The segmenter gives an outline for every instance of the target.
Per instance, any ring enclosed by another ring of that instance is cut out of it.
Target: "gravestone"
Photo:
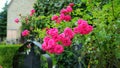
[[[27,41],[27,42],[23,44],[24,45],[20,47],[14,56],[13,61],[13,68],[45,68],[41,65],[45,65],[44,64],[40,62],[43,61],[41,58],[42,57],[46,58],[48,64],[48,68],[52,68],[52,61],[49,55],[47,54],[45,54],[47,53],[43,51],[40,43],[36,41]]]

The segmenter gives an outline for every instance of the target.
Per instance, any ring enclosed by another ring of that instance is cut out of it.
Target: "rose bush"
[[[51,18],[52,23],[50,24],[52,25],[51,28],[46,29],[48,30],[45,29],[46,34],[45,35],[47,36],[44,36],[42,46],[43,50],[52,54],[59,55],[58,59],[59,57],[63,57],[63,56],[59,54],[66,53],[68,50],[68,54],[69,56],[70,52],[72,53],[71,56],[73,56],[74,52],[72,52],[71,48],[73,48],[73,50],[76,50],[72,47],[74,47],[74,45],[77,45],[83,42],[78,41],[80,42],[74,42],[77,40],[73,40],[76,35],[79,34],[79,36],[83,36],[90,33],[93,29],[93,26],[89,25],[87,21],[83,20],[84,19],[76,18],[79,19],[75,21],[74,19],[77,19],[73,17],[73,19],[71,15],[72,11],[75,11],[73,10],[74,4],[75,3],[70,3],[67,7],[60,10],[60,14],[55,15],[54,14]],[[33,16],[34,17],[35,10],[33,8],[30,12],[29,18],[28,17],[26,18],[25,19],[25,23],[28,24],[32,24],[28,21],[30,21],[29,19],[30,18],[31,20]],[[28,36],[32,33],[29,28],[28,30],[26,29],[22,32],[22,36]],[[15,19],[16,24],[17,23],[20,21],[17,17],[17,19]],[[75,61],[77,62],[76,64],[80,63],[78,61],[78,59],[79,55]],[[59,66],[58,61],[59,60],[57,60],[56,61],[56,62]],[[61,64],[61,66],[64,66],[64,64]],[[66,66],[69,66],[68,61],[67,63],[68,65]],[[80,37],[76,37],[77,39]],[[58,58],[56,56],[56,60]],[[69,25],[66,24],[70,23],[69,24]],[[35,27],[34,29],[36,29]],[[74,56],[73,58],[75,58]]]
[[[29,30],[31,35],[34,35],[34,33],[36,34],[35,38],[40,38],[44,40],[42,41],[41,41],[43,48],[43,50],[47,51],[47,53],[51,54],[52,52],[53,59],[58,67],[63,68],[75,68],[75,67],[80,65],[86,67],[97,68],[97,67],[101,68],[112,67],[119,67],[119,63],[120,61],[117,59],[120,59],[120,49],[119,42],[120,38],[119,33],[120,19],[119,10],[120,12],[119,4],[119,0],[109,1],[92,1],[82,0],[81,3],[76,4],[70,3],[74,6],[68,5],[68,6],[63,8],[63,9],[54,15],[52,13],[49,15],[45,16],[39,15],[41,16],[33,16],[35,15],[30,16],[30,15],[21,19],[23,19],[22,22],[24,22],[24,29],[28,26],[30,27],[26,28]],[[27,22],[26,20],[27,18]],[[94,30],[93,28],[94,26]]]
[[[47,30],[46,31],[46,35],[44,39],[43,38],[43,42],[42,47],[44,51],[46,51],[51,54],[56,54],[54,55],[58,57],[55,57],[56,61],[55,59],[57,66],[58,64],[58,67],[62,68],[77,67],[81,67],[79,66],[80,64],[82,62],[77,59],[80,57],[80,47],[79,49],[73,48],[76,46],[78,47],[82,43],[84,42],[79,41],[80,37],[84,36],[91,33],[93,30],[93,26],[89,25],[87,21],[80,18],[79,17],[75,18],[71,16],[72,11],[74,11],[73,9],[74,5],[71,6],[69,5],[74,3],[70,3],[67,7],[62,9],[61,11],[60,9],[60,14],[53,15],[51,19],[52,21],[52,28],[50,28]],[[62,57],[68,58],[67,59],[68,62],[62,60],[66,60]],[[69,63],[72,63],[76,65],[74,66],[73,66]],[[64,55],[65,53],[66,55],[66,56]],[[77,19],[79,20],[74,20]],[[84,46],[83,43],[82,45]],[[82,63],[81,65],[83,65]]]

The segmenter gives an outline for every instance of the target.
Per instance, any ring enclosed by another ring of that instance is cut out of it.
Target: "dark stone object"
[[[20,47],[15,55],[14,54],[13,61],[13,68],[42,68],[41,65],[42,64],[41,62],[42,60],[41,61],[41,56],[45,57],[47,59],[48,67],[48,68],[52,68],[52,61],[49,55],[47,54],[45,54],[47,53],[43,51],[40,43],[35,41],[27,41],[27,42],[23,44],[24,45]],[[30,45],[30,47],[27,47],[27,45]],[[36,52],[37,49],[38,52]]]

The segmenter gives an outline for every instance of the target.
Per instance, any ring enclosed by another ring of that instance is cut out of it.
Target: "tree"
[[[0,14],[0,37],[3,42],[3,38],[6,37],[6,32],[7,20],[7,9],[8,5],[6,1],[5,7],[3,7],[3,10]]]

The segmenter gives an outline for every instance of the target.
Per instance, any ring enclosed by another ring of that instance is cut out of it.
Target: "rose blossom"
[[[66,15],[64,20],[66,21],[70,21],[71,20],[71,16],[70,15]]]
[[[62,13],[65,14],[67,13],[67,10],[63,8],[60,12],[62,15]]]
[[[82,29],[87,28],[88,24],[89,23],[83,22],[85,23],[81,23],[80,25],[77,26]]]
[[[77,34],[79,33],[79,28],[77,27],[74,28],[74,33]]]
[[[45,52],[47,49],[47,45],[45,41],[42,45],[42,48]]]
[[[74,36],[74,33],[71,28],[68,28],[68,27],[64,29],[64,33],[67,38],[68,36],[71,40]]]
[[[57,44],[54,49],[54,52],[57,54],[61,54],[64,50],[63,46]]]
[[[66,11],[67,9],[67,13],[74,11],[73,10],[71,6],[67,6]]]
[[[30,16],[31,16],[35,13],[35,9],[32,9],[30,12]]]
[[[61,41],[64,46],[70,46],[72,42],[70,39],[71,38],[66,37],[61,40]]]
[[[61,13],[60,15],[60,19],[63,20],[65,19],[65,14]]]
[[[74,5],[74,3],[70,3],[69,6],[73,7]]]
[[[54,35],[56,36],[52,36],[52,40],[53,38],[55,42],[56,42],[60,41],[59,36],[60,35]]]
[[[35,13],[35,9],[33,9],[32,8],[31,13]]]
[[[58,35],[58,29],[56,28],[52,28],[48,30],[47,33],[47,34],[51,36],[55,36]]]
[[[53,20],[57,20],[59,18],[57,17],[59,16],[55,15],[50,19]]]
[[[49,39],[51,40],[48,40],[48,42],[44,42],[42,45],[42,49],[46,51],[47,50],[54,48],[54,47],[56,44],[54,40],[53,39]]]
[[[17,24],[19,21],[19,19],[17,18],[14,20]]]
[[[87,21],[83,20],[84,19],[80,19],[77,21],[78,25],[79,25],[83,23],[87,24]]]
[[[54,21],[59,24],[62,20],[59,18],[56,20]]]
[[[28,36],[30,32],[29,30],[25,30],[22,32],[22,36]]]
[[[91,31],[92,33],[93,27],[94,26],[89,25],[88,25],[87,29],[87,33],[88,35]]]
[[[53,40],[55,39],[50,39],[48,42],[48,47],[49,45],[51,49],[52,47],[53,46],[57,43]]]
[[[45,37],[43,40],[44,42],[48,42],[50,39],[50,37],[46,36]]]
[[[64,39],[65,38],[65,34],[64,33],[60,33],[62,34],[59,34],[59,39],[60,41]]]

